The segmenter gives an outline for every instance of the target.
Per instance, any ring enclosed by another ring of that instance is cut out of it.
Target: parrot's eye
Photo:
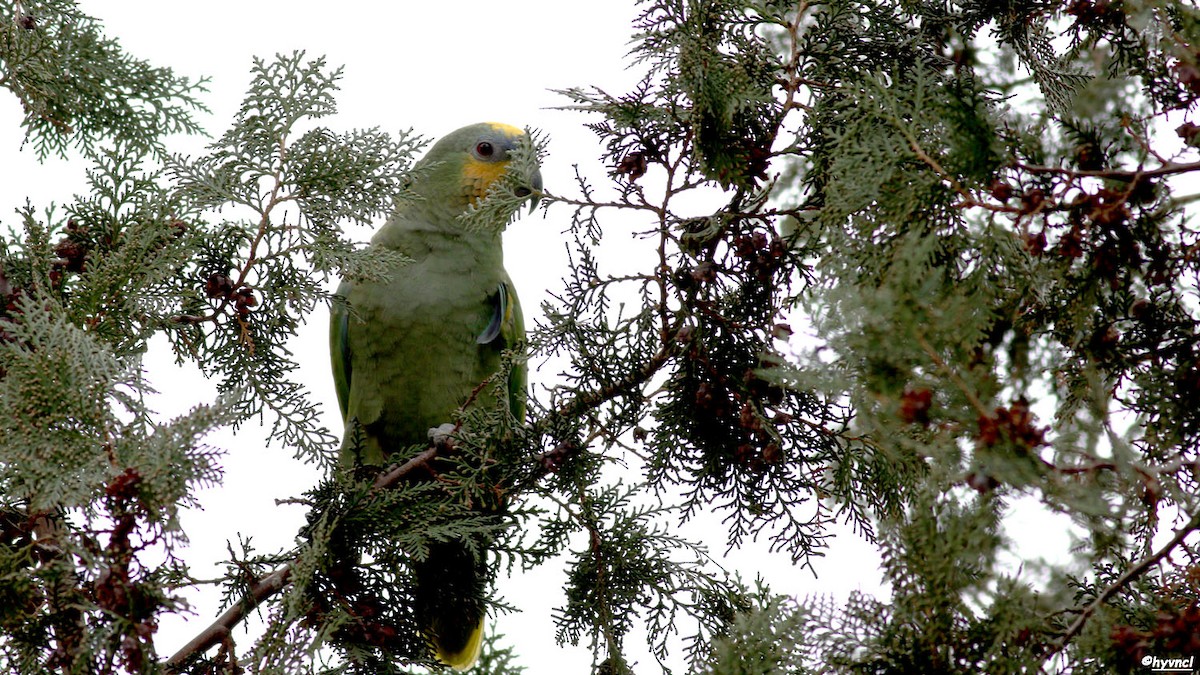
[[[484,141],[479,143],[475,147],[475,151],[477,155],[484,158],[491,157],[494,153],[494,146],[489,142]]]

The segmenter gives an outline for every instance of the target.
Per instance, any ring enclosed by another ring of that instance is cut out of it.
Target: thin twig
[[[584,412],[595,408],[618,396],[635,390],[656,375],[678,351],[677,340],[683,328],[677,325],[671,332],[672,337],[652,356],[639,368],[629,373],[624,377],[597,389],[583,392],[531,425],[531,431],[535,434],[546,434],[557,419],[572,418],[577,417]]]
[[[1163,559],[1189,535],[1200,528],[1200,513],[1196,513],[1189,522],[1176,532],[1174,537],[1161,548],[1128,569],[1115,581],[1107,587],[1088,605],[1080,611],[1079,615],[1058,640],[1050,656],[1054,655],[1066,647],[1067,643],[1082,631],[1086,623],[1097,610],[1115,595]]]
[[[960,390],[971,405],[980,415],[989,416],[991,413],[963,379],[959,376],[957,372],[938,355],[936,351],[923,335],[917,335],[918,343],[935,364],[942,369]]]
[[[1134,181],[1144,178],[1152,178],[1192,172],[1200,170],[1200,161],[1191,163],[1168,163],[1158,167],[1149,169],[1125,170],[1106,169],[1096,170],[1076,170],[1063,167],[1032,165],[1017,162],[1014,166],[1018,169],[1033,173],[1066,175],[1071,178],[1091,177],[1122,181]]]

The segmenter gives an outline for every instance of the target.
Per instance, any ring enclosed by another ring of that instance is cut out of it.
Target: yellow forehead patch
[[[495,131],[499,132],[511,137],[517,137],[524,136],[525,132],[523,129],[507,124],[495,122],[488,122],[487,124]]]

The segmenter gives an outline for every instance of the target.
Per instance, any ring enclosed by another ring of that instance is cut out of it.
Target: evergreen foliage
[[[566,560],[567,580],[556,616],[559,642],[590,645],[597,673],[633,673],[629,642],[646,630],[653,658],[703,673],[1136,672],[1146,659],[1200,654],[1200,497],[1200,247],[1187,180],[1200,174],[1200,11],[1180,0],[912,1],[644,0],[631,55],[645,79],[625,95],[578,87],[561,93],[603,142],[610,175],[551,180],[545,207],[570,223],[571,268],[510,363],[562,364],[560,377],[535,379],[526,422],[505,409],[462,413],[454,440],[420,448],[378,477],[336,470],[336,441],[296,373],[287,340],[329,297],[324,289],[331,276],[374,277],[404,260],[358,247],[342,230],[386,215],[404,193],[418,136],[329,129],[340,71],[299,53],[256,62],[246,99],[227,130],[197,159],[170,154],[162,134],[195,130],[198,84],[128,57],[70,2],[19,3],[0,29],[0,82],[26,106],[25,134],[42,156],[79,148],[91,163],[89,192],[61,209],[26,207],[6,229],[0,259],[0,595],[0,669],[16,673],[384,673],[437,667],[414,619],[411,564],[447,537],[488,544],[490,575]],[[202,442],[207,431],[257,421],[328,478],[300,501],[310,514],[294,551],[230,550],[223,617],[170,659],[155,649],[157,617],[182,610],[176,589],[199,583],[175,552],[184,534],[177,516],[199,487],[221,478],[221,454]],[[742,583],[673,526],[716,512],[730,548],[761,538],[800,568],[831,545],[838,524],[849,524],[878,546],[890,597],[788,598]],[[141,358],[156,337],[219,383],[220,397],[168,422],[147,411]],[[1007,518],[1018,503],[1071,521],[1072,563],[1018,566]],[[466,216],[468,227],[504,228],[517,204],[498,188]],[[515,673],[538,657],[489,638],[478,672]],[[617,271],[605,248],[636,221],[638,254]],[[258,609],[267,627],[254,644],[238,644],[227,630]],[[538,134],[514,161],[535,163],[547,144]],[[694,195],[716,205],[696,216]],[[408,480],[436,468],[441,481]]]
[[[166,152],[160,136],[172,133],[195,133],[201,131],[191,114],[202,106],[197,98],[204,85],[126,55],[115,40],[104,35],[97,20],[82,13],[71,0],[16,0],[11,14],[0,25],[0,86],[14,93],[23,106],[26,136],[41,157],[76,149],[90,155],[96,153],[100,142],[109,139],[125,146],[129,157]]]

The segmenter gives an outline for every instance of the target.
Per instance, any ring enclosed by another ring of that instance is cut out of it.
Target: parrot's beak
[[[533,198],[529,200],[529,213],[532,214],[535,209],[538,208],[538,202],[541,202],[541,173],[540,169],[536,169],[529,178],[529,184],[533,186]]]
[[[517,197],[529,196],[529,213],[532,214],[535,209],[538,208],[538,203],[541,202],[541,171],[535,168],[533,174],[529,178],[529,187],[523,187],[517,191]]]

